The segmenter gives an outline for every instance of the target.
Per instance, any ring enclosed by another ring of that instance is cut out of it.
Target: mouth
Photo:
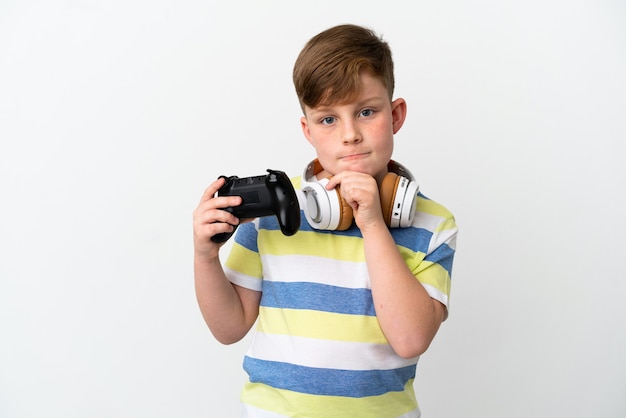
[[[370,154],[367,152],[364,152],[360,153],[354,153],[342,156],[340,159],[345,161],[349,161],[361,159],[366,157]]]

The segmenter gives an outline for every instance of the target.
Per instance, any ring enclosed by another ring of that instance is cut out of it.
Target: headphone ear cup
[[[334,200],[333,201],[323,186],[315,182],[304,182],[302,189],[305,198],[304,213],[310,225],[316,229],[327,229],[332,221],[330,217]]]
[[[419,191],[419,186],[416,181],[410,181],[407,186],[403,204],[402,209],[399,226],[403,228],[408,227],[412,225],[416,210],[416,205],[417,195]]]
[[[353,213],[352,208],[347,202],[341,195],[338,188],[335,188],[336,193],[339,200],[340,217],[338,227],[337,225],[336,230],[342,231],[348,229],[352,225],[353,219]]]
[[[391,226],[391,220],[393,211],[393,207],[394,203],[399,180],[399,176],[395,173],[389,172],[385,176],[381,184],[380,191],[379,190],[381,207],[384,220],[387,226]]]
[[[338,189],[326,190],[325,187],[329,180],[327,177],[318,181],[308,182],[304,182],[302,188],[305,198],[304,212],[307,220],[313,228],[323,230],[343,230],[347,229],[351,226],[353,218],[352,209],[340,195]]]

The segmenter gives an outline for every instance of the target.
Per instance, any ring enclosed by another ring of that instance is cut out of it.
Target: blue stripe
[[[251,223],[245,223],[240,225],[237,230],[235,236],[235,242],[241,245],[247,249],[254,252],[258,253],[258,249],[257,240],[258,234],[256,229],[254,223],[250,222]]]
[[[280,230],[280,226],[277,217],[273,215],[269,215],[271,216],[267,216],[259,218],[259,229],[274,230]]]
[[[455,250],[450,247],[446,244],[442,244],[426,257],[424,261],[428,261],[436,263],[440,265],[447,271],[449,276],[451,276],[452,269]]]
[[[301,211],[301,222],[300,229],[301,231],[312,232],[312,231],[325,234],[332,234],[340,236],[358,237],[362,239],[362,235],[358,227],[353,223],[347,230],[341,231],[323,230],[319,230],[314,228],[309,224],[303,211]]]
[[[411,228],[394,228],[390,229],[393,238],[396,244],[407,248],[415,252],[419,252],[426,253],[428,249],[433,233],[427,229],[410,227]],[[363,238],[360,229],[353,223],[348,229],[343,231],[321,230],[315,229],[309,224],[303,211],[301,211],[301,222],[299,230],[305,232],[315,232],[323,234],[330,234],[341,236]],[[266,217],[260,219],[259,229],[276,230],[280,230],[279,225],[275,217]]]
[[[362,237],[360,231],[354,223],[348,230],[342,231],[319,230],[312,227],[307,220],[303,210],[301,210],[300,213],[301,220],[300,224],[299,231],[310,232],[314,232],[339,235]],[[275,216],[268,216],[259,218],[259,229],[269,230],[273,231],[280,230],[280,226],[278,220]]]
[[[408,227],[410,228],[394,228],[390,230],[393,238],[397,245],[404,247],[414,252],[420,252],[426,255],[433,236],[432,232],[423,228]],[[251,251],[258,252],[257,237],[258,235],[253,223],[248,223],[240,225],[235,237],[235,241]],[[442,245],[426,258],[426,260],[437,262],[441,261],[442,266],[450,273],[452,268],[452,261],[455,251],[443,243]],[[300,231],[314,231],[318,233],[362,238],[360,230],[353,224],[348,230],[342,231],[317,230],[311,227],[306,220],[303,211],[301,211],[302,221],[300,227]],[[281,230],[276,216],[259,217],[259,229],[272,230]]]
[[[353,289],[315,283],[298,282],[292,283],[269,281],[263,281],[261,306],[288,309],[305,309],[346,314],[376,316],[372,298],[371,290],[363,288]]]
[[[249,374],[251,383],[262,383],[280,389],[315,395],[342,396],[356,398],[381,395],[386,393],[403,391],[407,382],[415,377],[416,364],[397,369],[387,370],[374,370],[362,371],[327,369],[300,366],[287,363],[269,361],[254,359],[247,356],[244,359],[244,370]]]
[[[414,252],[420,252],[426,255],[433,233],[425,229],[421,228],[409,227],[411,228],[395,228],[391,229],[392,236],[397,245],[407,248]]]

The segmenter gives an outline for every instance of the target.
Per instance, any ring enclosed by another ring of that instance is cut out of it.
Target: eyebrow
[[[373,101],[378,102],[380,101],[384,103],[387,99],[388,100],[387,96],[381,96],[375,95],[366,98],[356,103],[356,106],[359,107],[364,106],[364,105]]]
[[[389,98],[385,97],[387,96],[383,97],[377,95],[373,95],[366,98],[357,102],[350,101],[349,103],[354,105],[354,107],[359,108],[364,106],[372,102],[380,102],[384,103]],[[311,113],[326,113],[332,111],[332,108],[336,106],[344,106],[341,102],[335,104],[319,106],[314,108],[309,108]]]

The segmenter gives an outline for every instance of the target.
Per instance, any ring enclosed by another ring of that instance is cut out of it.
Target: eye
[[[368,117],[373,115],[374,111],[375,110],[371,109],[367,108],[369,109],[364,109],[360,112],[360,116],[364,117]]]
[[[321,119],[321,123],[324,125],[329,125],[335,122],[335,118],[331,116],[328,116]]]

